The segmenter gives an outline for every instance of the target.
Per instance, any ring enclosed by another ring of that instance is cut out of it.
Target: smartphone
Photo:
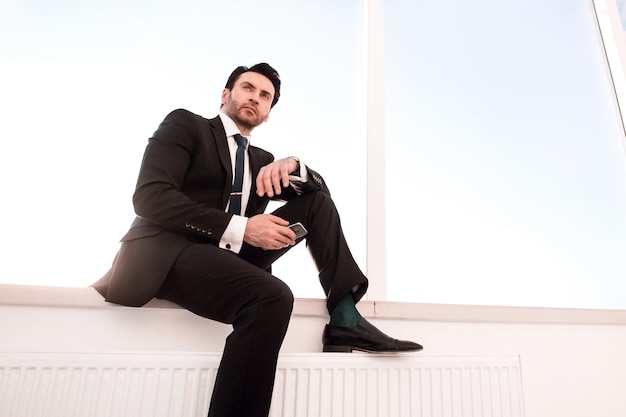
[[[306,235],[308,232],[303,225],[299,222],[287,226],[290,228],[294,231],[296,235],[296,239],[300,238]]]

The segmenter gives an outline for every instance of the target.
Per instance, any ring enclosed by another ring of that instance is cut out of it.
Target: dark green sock
[[[362,317],[356,308],[351,294],[348,294],[339,301],[337,305],[330,314],[330,323],[331,325],[347,327],[355,327],[361,318]]]

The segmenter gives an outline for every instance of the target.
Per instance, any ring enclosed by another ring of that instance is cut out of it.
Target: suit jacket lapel
[[[224,188],[222,199],[223,207],[225,208],[229,200],[232,189],[233,177],[233,170],[225,130],[219,116],[209,120],[218,153],[219,160],[226,172],[226,182]]]

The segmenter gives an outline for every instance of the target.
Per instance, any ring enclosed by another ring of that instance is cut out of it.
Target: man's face
[[[224,89],[222,96],[222,111],[232,119],[242,131],[242,134],[248,134],[255,127],[268,120],[275,91],[274,86],[268,78],[258,73],[249,71],[241,74],[231,89]]]

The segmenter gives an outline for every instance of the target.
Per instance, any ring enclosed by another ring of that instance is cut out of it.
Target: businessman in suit
[[[323,350],[329,352],[350,352],[354,350],[373,352],[419,351],[423,348],[419,344],[390,338],[361,317],[355,305],[366,292],[368,281],[355,263],[342,232],[339,216],[322,176],[295,157],[274,160],[273,154],[249,144],[248,136],[255,127],[267,121],[271,110],[279,99],[281,82],[278,74],[270,65],[263,63],[249,67],[237,67],[229,77],[221,97],[221,111],[217,117],[208,120],[185,110],[175,110],[167,116],[149,141],[142,161],[133,201],[137,216],[126,235],[110,270],[94,286],[108,301],[129,306],[141,306],[154,297],[167,299],[203,317],[231,324],[234,330],[227,338],[209,410],[209,417],[266,417],[269,411],[278,354],[288,326],[294,298],[288,286],[271,274],[271,264],[304,238],[318,269],[320,282],[325,292],[330,319],[323,332]],[[287,202],[271,214],[263,214],[270,198]],[[299,221],[309,233],[299,238],[288,226]]]

